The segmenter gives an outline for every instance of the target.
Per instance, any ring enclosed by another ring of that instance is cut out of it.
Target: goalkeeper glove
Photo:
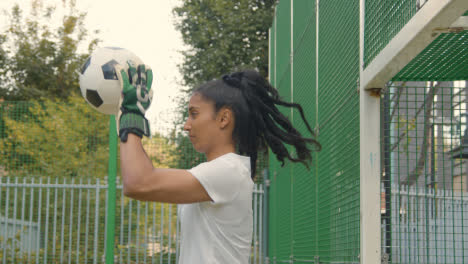
[[[152,71],[147,65],[140,65],[136,66],[132,61],[128,61],[128,73],[119,65],[115,65],[115,68],[121,89],[121,96],[119,104],[119,112],[116,118],[118,134],[122,142],[127,142],[129,132],[140,137],[144,136],[150,137],[150,129],[148,120],[145,118],[145,114],[151,103],[153,92],[151,88],[153,77]]]

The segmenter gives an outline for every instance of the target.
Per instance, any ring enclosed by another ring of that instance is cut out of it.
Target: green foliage
[[[78,53],[79,46],[89,37],[84,25],[85,13],[78,12],[75,8],[75,1],[62,1],[63,5],[67,9],[62,19],[62,24],[54,29],[53,16],[56,7],[46,6],[43,0],[32,1],[31,14],[25,16],[17,3],[7,15],[10,22],[5,32],[0,32],[0,98],[7,100],[27,100],[40,97],[54,97],[65,98],[78,91],[77,71],[82,64],[87,55]],[[88,52],[91,52],[99,41],[93,38],[88,45]]]
[[[169,138],[164,136],[159,133],[154,133],[151,138],[143,137],[142,142],[144,148],[148,156],[152,161],[154,167],[159,168],[173,168],[177,166],[178,159],[177,152],[177,147]]]
[[[182,5],[174,9],[177,19],[176,28],[182,33],[184,43],[189,46],[189,50],[183,53],[184,61],[180,67],[181,73],[183,74],[184,84],[191,89],[199,84],[240,68],[256,68],[265,77],[268,72],[268,30],[273,19],[275,0],[210,0],[206,1],[197,0],[183,1]]]
[[[177,150],[176,150],[178,158],[177,159],[177,168],[184,169],[189,169],[194,167],[201,163],[206,161],[205,155],[198,152],[194,149],[192,144],[190,141],[189,137],[184,134],[180,133],[175,139],[177,143]]]
[[[177,124],[182,124],[187,115],[186,110],[189,96],[194,88],[202,83],[213,79],[230,72],[247,68],[256,69],[266,78],[268,71],[268,30],[273,20],[275,0],[191,0],[182,2],[180,6],[176,7],[173,11],[177,18],[176,27],[181,33],[185,44],[190,48],[183,53],[185,59],[179,68],[183,76],[183,85],[187,87],[179,100],[179,108],[182,113],[181,120],[177,120]],[[174,139],[177,144],[177,152],[179,156],[177,168],[190,168],[204,161],[205,157],[193,149],[188,137],[178,132]]]
[[[109,117],[101,114],[92,109],[79,95],[57,102],[48,99],[26,103],[4,103],[0,105],[0,119],[3,123],[1,128],[3,131],[0,135],[0,164],[9,176],[39,175],[44,176],[90,176],[102,178],[107,174]]]

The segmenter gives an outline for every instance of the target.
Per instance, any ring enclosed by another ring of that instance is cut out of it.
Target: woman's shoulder
[[[250,157],[244,156],[234,153],[231,152],[223,155],[217,158],[220,162],[220,163],[224,163],[226,166],[231,167],[244,167],[250,169]]]
[[[250,178],[250,158],[245,156],[239,155],[235,153],[227,153],[216,158],[210,161],[204,162],[193,168],[189,170],[192,174],[202,175],[200,174],[209,174],[218,177],[222,176],[231,178],[231,176],[240,175]],[[238,178],[237,176],[232,178]],[[243,176],[239,178],[244,178]]]

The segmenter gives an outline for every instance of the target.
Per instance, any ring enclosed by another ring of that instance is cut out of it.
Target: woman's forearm
[[[145,186],[145,178],[152,174],[153,166],[151,161],[145,152],[142,145],[141,140],[142,139],[137,136],[129,133],[127,142],[121,142],[120,147],[121,170],[123,183],[124,195],[131,197],[141,191]]]

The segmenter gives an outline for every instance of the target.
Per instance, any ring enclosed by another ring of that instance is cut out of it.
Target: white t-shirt
[[[189,170],[201,183],[213,201],[189,204],[179,205],[179,213],[181,224],[181,243],[179,264],[247,264],[251,249],[253,223],[252,204],[253,181],[251,179],[250,158],[232,153],[228,153],[209,162],[203,163]]]

